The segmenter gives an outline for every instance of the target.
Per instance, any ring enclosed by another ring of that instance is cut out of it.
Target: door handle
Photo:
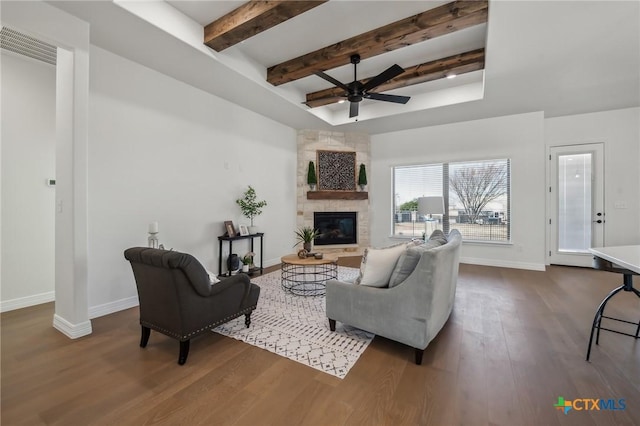
[[[600,219],[595,220],[591,221],[594,223],[598,223],[599,224],[604,223],[604,220]],[[596,216],[600,217],[604,215],[602,212],[598,212],[597,214],[596,212]]]

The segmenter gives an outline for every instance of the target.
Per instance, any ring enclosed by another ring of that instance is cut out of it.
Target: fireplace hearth
[[[314,241],[314,245],[326,245],[357,244],[357,212],[314,212],[314,229],[319,230],[319,235]]]

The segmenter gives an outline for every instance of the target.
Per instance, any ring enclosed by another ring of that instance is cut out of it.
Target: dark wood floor
[[[177,342],[153,332],[147,349],[140,349],[137,307],[93,320],[93,335],[72,341],[52,328],[53,305],[47,304],[2,314],[1,425],[28,425],[49,424],[72,425],[100,424],[123,425],[159,424],[212,425],[579,425],[640,425],[640,340],[605,332],[589,363],[584,361],[592,315],[600,300],[622,280],[619,275],[579,268],[550,267],[544,272],[462,265],[454,310],[449,322],[427,349],[422,366],[413,365],[413,349],[377,336],[344,381],[241,342],[212,333],[193,340],[187,365],[177,366]],[[615,411],[571,411],[566,415],[553,407],[560,395],[568,400],[580,398],[625,399],[627,409]],[[640,299],[627,293],[612,299],[608,314],[640,320]]]

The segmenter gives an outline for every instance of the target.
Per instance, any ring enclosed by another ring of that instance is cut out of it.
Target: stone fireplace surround
[[[365,133],[352,133],[312,130],[299,130],[297,140],[297,227],[308,226],[313,227],[313,212],[353,211],[357,212],[357,225],[358,229],[357,244],[314,246],[314,251],[336,253],[344,255],[361,255],[366,247],[370,246],[369,211],[369,200],[337,199],[307,199],[307,193],[309,189],[307,182],[308,161],[313,161],[317,168],[317,151],[322,150],[356,152],[356,179],[359,165],[365,164],[368,178],[370,174],[370,136]],[[371,186],[370,181],[366,191]]]

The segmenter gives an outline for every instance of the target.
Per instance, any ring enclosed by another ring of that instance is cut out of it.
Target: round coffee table
[[[325,284],[328,279],[337,279],[337,265],[338,255],[324,254],[322,259],[316,259],[315,257],[299,258],[297,254],[291,254],[281,257],[281,285],[284,290],[295,295],[306,296],[321,296],[325,294]]]

